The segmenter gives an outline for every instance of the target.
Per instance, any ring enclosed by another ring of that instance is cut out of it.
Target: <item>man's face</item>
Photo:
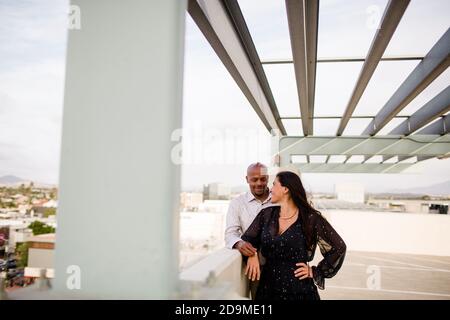
[[[255,196],[259,196],[263,195],[267,187],[268,180],[267,169],[263,167],[256,167],[251,169],[250,169],[247,174],[246,178],[250,188],[250,190]]]

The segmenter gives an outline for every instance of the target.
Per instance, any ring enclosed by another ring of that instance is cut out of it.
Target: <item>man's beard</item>
[[[267,188],[257,189],[255,187],[254,191],[256,195],[263,195],[265,193],[266,189]]]

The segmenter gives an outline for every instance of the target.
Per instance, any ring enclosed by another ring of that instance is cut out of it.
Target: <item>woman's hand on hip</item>
[[[300,267],[298,268],[294,271],[294,273],[295,277],[299,277],[300,281],[301,280],[308,278],[312,278],[313,277],[312,268],[306,264],[299,262],[301,263],[296,263],[296,266]]]
[[[259,280],[260,278],[261,271],[260,270],[260,265],[258,255],[256,252],[254,255],[248,258],[245,273],[251,281]]]

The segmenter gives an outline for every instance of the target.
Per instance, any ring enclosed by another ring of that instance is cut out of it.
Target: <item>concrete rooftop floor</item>
[[[348,251],[343,266],[337,275],[331,279],[326,279],[325,290],[319,290],[322,299],[326,300],[333,299],[351,299],[416,300],[438,299],[450,300],[450,257],[387,253]],[[379,286],[374,280],[378,272]],[[314,262],[321,258],[320,252],[315,258]]]

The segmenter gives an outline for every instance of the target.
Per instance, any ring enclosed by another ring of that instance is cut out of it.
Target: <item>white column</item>
[[[186,1],[174,0],[136,0],[132,1],[114,0],[76,0],[71,3],[81,9],[81,30],[70,30],[68,41],[59,194],[58,224],[56,238],[56,275],[53,293],[66,297],[137,299],[169,298],[174,292],[178,277],[178,209],[180,168],[171,161],[171,150],[176,142],[171,142],[171,131],[181,127],[182,79]],[[77,289],[79,275],[81,288]]]

